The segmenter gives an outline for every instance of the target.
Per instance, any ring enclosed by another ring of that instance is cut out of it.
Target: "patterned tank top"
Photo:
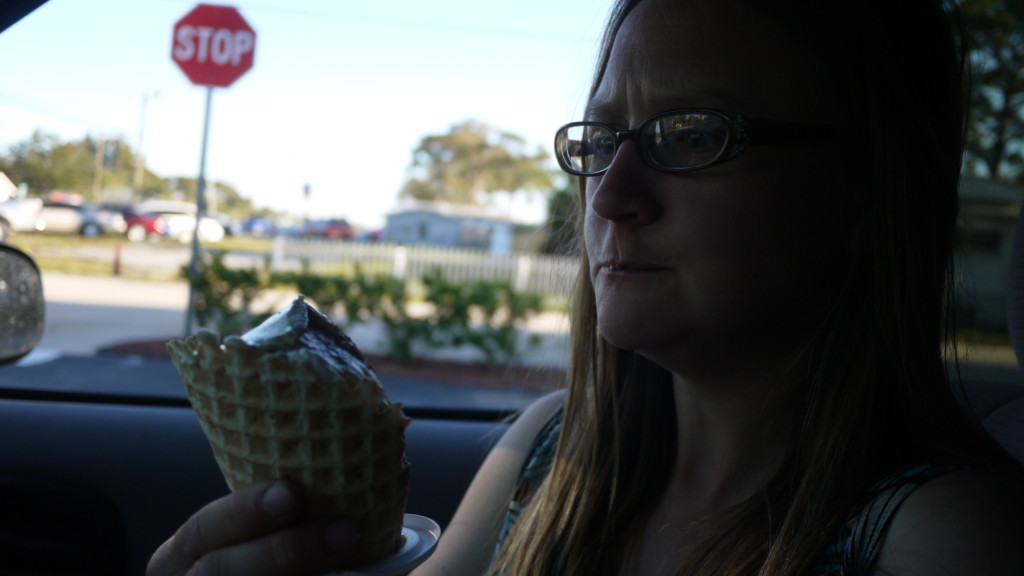
[[[865,500],[867,504],[863,507],[843,525],[836,537],[824,550],[807,576],[868,576],[873,573],[884,539],[895,512],[912,491],[929,480],[958,469],[954,466],[921,465],[907,468],[887,476],[871,488]],[[524,508],[551,468],[554,458],[563,417],[563,407],[558,407],[538,436],[524,465],[514,493],[506,512],[494,553],[496,557]]]

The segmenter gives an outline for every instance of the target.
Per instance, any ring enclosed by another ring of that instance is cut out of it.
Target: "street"
[[[188,286],[183,282],[157,282],[119,279],[112,277],[82,276],[54,273],[43,273],[43,288],[46,301],[46,324],[42,341],[38,347],[40,352],[85,355],[95,354],[98,349],[121,342],[165,338],[183,335],[185,327],[185,312],[188,301]]]

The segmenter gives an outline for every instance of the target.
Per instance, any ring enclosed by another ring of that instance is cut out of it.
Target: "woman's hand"
[[[208,504],[188,519],[169,540],[158,549],[149,562],[146,576],[227,576],[320,575],[328,571],[345,567],[350,551],[359,543],[355,525],[344,520],[330,521],[298,522],[302,509],[300,491],[294,484],[283,481],[269,481],[254,484]]]

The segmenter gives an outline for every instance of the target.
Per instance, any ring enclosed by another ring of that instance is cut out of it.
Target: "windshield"
[[[44,386],[60,390],[161,399],[185,398],[163,345],[206,326],[223,334],[241,333],[300,294],[339,323],[365,352],[393,398],[411,407],[513,409],[559,385],[568,361],[567,294],[577,266],[566,240],[576,187],[558,168],[548,149],[558,126],[581,119],[607,0],[483,2],[465,0],[364,2],[258,0],[237,2],[232,23],[211,25],[193,2],[173,0],[51,0],[0,36],[6,79],[0,93],[0,200],[44,199],[47,209],[9,225],[7,240],[35,257],[44,273],[48,323],[41,347],[17,368],[0,371],[2,387]],[[961,331],[967,377],[1010,381],[1020,378],[1006,327],[1008,259],[1021,196],[1020,169],[992,175],[975,161],[964,184]],[[228,77],[210,80],[202,69],[215,60],[235,67]]]
[[[209,15],[195,14],[196,4],[181,1],[51,0],[0,36],[8,81],[0,91],[0,168],[12,183],[8,196],[46,199],[47,209],[7,238],[40,261],[49,313],[43,343],[20,367],[42,370],[63,362],[59,389],[157,397],[177,397],[181,390],[164,352],[165,340],[208,327],[225,334],[241,332],[300,293],[343,325],[362,348],[396,398],[412,406],[514,408],[558,384],[566,360],[563,255],[543,250],[551,191],[568,186],[546,149],[556,126],[579,113],[590,75],[599,24],[607,1],[484,3],[467,1],[343,3],[311,0],[239,2],[230,37],[203,30]],[[472,137],[520,162],[520,174],[507,181],[461,186],[431,178],[441,160],[429,158],[429,138],[446,138],[449,151]],[[420,333],[399,335],[389,328],[393,318],[365,298],[361,309],[333,291],[377,280],[377,297],[402,282],[401,321],[421,324]],[[430,298],[472,288],[505,301],[504,311],[485,310],[480,301],[466,300],[473,318],[438,312]],[[201,59],[243,62],[227,87],[206,87]],[[537,296],[525,310],[508,318],[510,297]],[[24,373],[7,370],[3,386],[25,385]],[[204,203],[195,251],[197,199]],[[431,195],[421,190],[439,183],[450,190]],[[259,276],[247,285],[232,272]],[[497,328],[515,330],[514,344]]]

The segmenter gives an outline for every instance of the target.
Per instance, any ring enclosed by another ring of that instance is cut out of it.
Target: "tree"
[[[546,167],[549,155],[542,149],[529,151],[525,140],[517,135],[497,130],[479,121],[469,120],[452,126],[447,134],[425,136],[413,153],[411,176],[404,186],[401,196],[427,200],[471,204],[484,203],[486,194],[502,191],[510,193],[548,189],[552,186],[552,174]]]
[[[37,131],[25,140],[11,145],[7,154],[0,154],[0,172],[4,173],[16,184],[27,183],[31,194],[39,196],[57,190],[79,195],[93,202],[134,203],[149,199],[165,199],[178,195],[194,201],[196,194],[196,179],[192,177],[162,178],[146,169],[143,173],[141,197],[136,197],[133,190],[135,156],[130,146],[120,139],[104,139],[87,137],[77,141],[63,142],[55,135]],[[251,200],[244,197],[230,184],[219,182],[207,182],[207,208],[235,216],[248,216],[254,209]]]
[[[11,145],[7,155],[0,155],[0,171],[4,171],[13,182],[27,184],[31,192],[42,194],[57,190],[77,194],[94,201],[125,201],[130,198],[118,198],[107,194],[110,190],[129,195],[133,172],[133,156],[130,146],[120,139],[102,139],[87,137],[77,141],[64,142],[54,135],[37,130],[25,140]],[[144,191],[154,196],[166,193],[166,185],[150,172],[145,172]]]
[[[965,0],[962,4],[964,20],[970,35],[970,54],[973,73],[971,120],[969,124],[966,163],[968,174],[978,177],[1009,182],[1024,182],[1024,0]]]
[[[67,180],[65,175],[60,174],[54,168],[51,156],[54,149],[62,144],[57,136],[37,130],[28,139],[11,145],[7,155],[0,157],[0,171],[4,172],[16,184],[27,184],[30,190],[46,191],[65,186],[71,190],[77,182]],[[63,158],[62,162],[69,162],[69,158]]]

